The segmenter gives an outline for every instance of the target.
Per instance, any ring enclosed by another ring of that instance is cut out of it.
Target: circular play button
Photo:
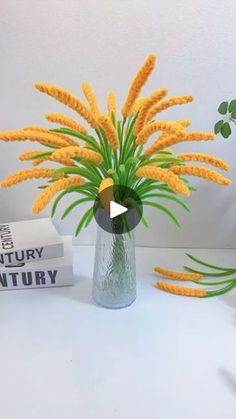
[[[94,203],[93,209],[95,218],[99,226],[106,231],[115,234],[122,234],[127,233],[134,229],[142,218],[142,214],[143,212],[141,200],[135,191],[127,186],[119,185],[114,185],[106,188],[99,193]]]

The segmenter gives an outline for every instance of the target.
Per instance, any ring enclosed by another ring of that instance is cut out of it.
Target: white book
[[[42,218],[44,219],[39,219],[6,223],[0,223],[0,266],[6,266],[14,264],[33,262],[34,261],[59,257],[63,256],[63,243],[50,218]]]
[[[59,258],[43,260],[23,264],[23,266],[0,267],[0,290],[11,290],[24,289],[37,288],[52,287],[73,285],[74,282],[72,256],[72,240],[70,236],[64,236],[62,242],[64,245],[64,256]]]

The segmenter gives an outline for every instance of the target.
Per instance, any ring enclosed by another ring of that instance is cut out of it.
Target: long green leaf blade
[[[184,266],[184,269],[189,272],[196,273],[198,273],[204,276],[209,277],[221,277],[228,276],[232,275],[236,273],[236,268],[235,270],[227,271],[223,271],[219,273],[205,272],[193,269],[193,268],[186,266]]]
[[[174,201],[181,205],[183,208],[189,212],[191,212],[189,205],[181,199],[175,196],[172,196],[167,194],[161,193],[157,193],[159,194],[148,194],[143,196],[143,199],[150,198],[154,197],[161,198]]]
[[[73,202],[73,203],[69,205],[69,206],[64,212],[61,218],[62,220],[65,219],[66,215],[67,217],[69,213],[77,206],[83,203],[87,202],[92,201],[92,198],[90,197],[85,197],[87,198],[82,198]]]
[[[75,236],[78,236],[81,230],[86,223],[88,218],[90,217],[91,212],[93,212],[93,207],[90,207],[84,214],[79,223],[76,230]]]
[[[235,270],[235,268],[223,267],[222,267],[215,265],[209,263],[205,261],[195,257],[188,253],[186,253],[187,258],[188,257],[195,262],[201,265],[218,270],[223,271],[230,271]]]
[[[142,201],[143,205],[147,205],[152,206],[159,209],[168,215],[180,229],[181,226],[180,223],[176,216],[168,209],[166,207],[156,203],[149,201]]]

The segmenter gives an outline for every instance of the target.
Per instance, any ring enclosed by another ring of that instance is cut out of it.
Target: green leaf
[[[148,222],[145,216],[142,214],[141,221],[143,225],[147,228],[149,227]]]
[[[90,201],[92,201],[92,198],[90,197],[86,197],[75,201],[71,204],[69,206],[65,211],[62,216],[61,218],[62,220],[77,206],[83,203]]]
[[[205,261],[195,257],[188,253],[186,253],[187,258],[188,257],[195,262],[204,266],[209,267],[213,269],[219,270],[222,271],[231,271],[235,269],[236,268],[223,267],[219,267],[221,266],[211,264]]]
[[[195,281],[191,281],[194,283],[199,285],[216,286],[224,284],[228,284],[236,281],[236,278],[231,279],[222,281],[206,281],[206,282],[201,280]]]
[[[236,99],[235,99],[231,101],[229,105],[229,112],[231,113],[232,112],[236,112]]]
[[[223,102],[219,105],[218,112],[223,115],[225,115],[227,113],[228,107],[228,103],[229,102],[225,101]]]
[[[215,134],[218,134],[219,133],[222,126],[224,122],[224,120],[220,120],[215,124],[214,129]]]
[[[46,152],[38,153],[38,154],[33,156],[32,159],[32,160],[36,160],[36,159],[44,157],[49,156],[54,152],[52,151],[48,151],[50,152]]]
[[[179,198],[175,196],[169,195],[164,193],[160,193],[156,194],[155,193],[151,193],[143,196],[143,199],[155,197],[158,198],[162,198],[176,202],[182,206],[183,208],[189,212],[191,212],[190,208],[186,202]]]
[[[223,137],[227,139],[231,134],[231,128],[229,123],[228,122],[224,122],[224,123],[221,128],[220,131]]]
[[[227,293],[225,292],[229,292],[232,289],[236,287],[236,282],[234,281],[232,281],[229,285],[225,287],[215,291],[207,291],[207,295],[206,293],[205,298],[207,298],[221,295]]]
[[[167,214],[174,222],[178,227],[181,227],[179,221],[175,215],[167,208],[166,207],[161,205],[154,202],[148,201],[142,201],[143,205],[147,205],[152,206],[159,209]]]
[[[58,205],[63,197],[67,194],[74,191],[74,189],[67,189],[65,190],[59,194],[57,198],[54,201],[51,212],[51,217],[53,217],[55,215]]]
[[[94,214],[97,210],[99,206],[99,203],[97,206],[96,204],[93,208],[93,212],[92,210],[89,216],[88,216],[84,225],[84,228],[87,228],[88,224],[89,225],[92,220],[94,216]]]
[[[223,271],[219,273],[205,272],[197,270],[194,269],[187,266],[183,266],[184,269],[189,272],[194,273],[198,273],[204,276],[205,277],[220,277],[229,276],[235,273],[236,273],[236,269],[234,270],[227,271]]]
[[[75,236],[78,236],[80,232],[84,225],[86,225],[87,220],[90,218],[91,214],[93,211],[93,207],[90,207],[84,214],[80,221],[76,230]]]
[[[236,111],[234,111],[231,113],[231,117],[234,119],[236,119]]]

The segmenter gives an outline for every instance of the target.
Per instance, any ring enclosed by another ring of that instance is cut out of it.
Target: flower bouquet
[[[29,126],[19,130],[0,132],[0,140],[9,142],[29,140],[42,147],[25,152],[20,156],[20,160],[32,162],[33,167],[13,173],[1,182],[1,187],[6,188],[27,180],[43,178],[47,180],[46,184],[40,186],[41,192],[33,206],[33,212],[38,215],[55,198],[52,208],[53,217],[62,198],[74,192],[76,197],[62,215],[63,219],[80,205],[90,202],[91,204],[79,221],[75,234],[78,235],[82,228],[86,228],[94,217],[94,200],[105,188],[117,185],[128,187],[138,195],[144,206],[151,206],[166,213],[179,227],[179,222],[176,216],[167,206],[162,204],[162,200],[173,201],[189,212],[188,204],[178,195],[188,197],[194,189],[188,181],[187,176],[197,176],[222,185],[228,185],[232,182],[220,173],[206,166],[189,164],[188,162],[200,162],[227,171],[230,167],[225,161],[217,157],[199,152],[175,154],[170,148],[176,144],[183,143],[214,140],[215,136],[213,132],[192,131],[188,129],[191,123],[187,118],[174,121],[165,120],[160,116],[163,111],[173,106],[193,102],[191,94],[166,98],[168,92],[166,88],[159,88],[147,97],[140,97],[141,91],[155,67],[157,57],[153,53],[147,57],[132,82],[120,116],[117,111],[116,96],[113,91],[108,94],[107,112],[102,114],[95,93],[89,82],[84,82],[82,86],[87,104],[69,91],[55,84],[36,83],[35,87],[41,92],[46,94],[70,108],[87,122],[92,132],[78,121],[59,113],[46,113],[46,119],[60,127]],[[94,299],[100,303],[110,307],[119,307],[130,304],[135,299],[135,271],[133,234],[109,235],[103,233],[98,234],[94,281]],[[147,146],[149,140],[156,132],[159,136]],[[51,163],[58,163],[60,168],[50,167]],[[146,227],[148,223],[143,214],[142,221]],[[44,163],[48,163],[49,167],[40,167]]]

